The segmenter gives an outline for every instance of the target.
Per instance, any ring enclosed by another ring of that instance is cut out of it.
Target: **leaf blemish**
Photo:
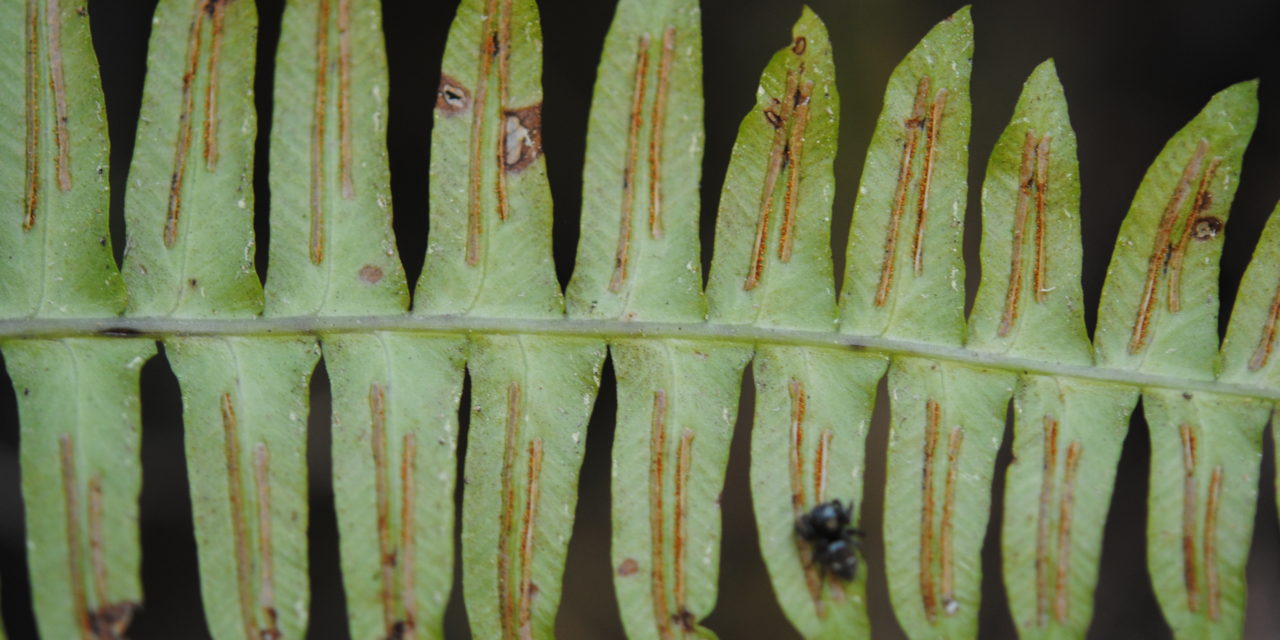
[[[456,80],[447,74],[442,73],[438,87],[435,108],[447,117],[454,116],[470,107],[470,93]]]
[[[378,266],[370,264],[365,264],[359,271],[359,278],[363,281],[369,284],[376,284],[381,281],[384,275],[383,270]]]
[[[628,558],[619,564],[616,570],[617,575],[624,577],[628,577],[636,574],[639,568],[637,561],[633,558]]]
[[[541,153],[541,103],[527,107],[504,111],[502,155],[504,168],[508,173],[519,173],[535,161]]]

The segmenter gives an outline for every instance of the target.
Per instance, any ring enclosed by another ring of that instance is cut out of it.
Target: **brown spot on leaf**
[[[686,608],[682,607],[679,613],[672,616],[674,622],[680,625],[682,629],[685,633],[691,633],[696,629],[697,623],[696,616]]]
[[[793,43],[792,50],[795,55],[803,55],[807,48],[807,38],[800,36],[795,38]]]
[[[638,571],[638,564],[636,560],[632,558],[627,558],[618,566],[616,571],[619,576],[626,577],[633,575]]]
[[[134,611],[138,607],[137,603],[127,601],[104,605],[90,614],[90,628],[95,638],[112,640],[125,638],[125,633],[130,624]]]
[[[504,167],[507,172],[515,173],[523,170],[537,159],[541,153],[541,103],[527,107],[504,111],[504,117],[502,145],[502,159]]]
[[[440,82],[438,87],[436,105],[436,109],[440,110],[445,116],[452,116],[468,108],[471,103],[470,92],[454,79],[446,74],[441,74]]]
[[[1192,232],[1192,238],[1196,240],[1204,241],[1213,239],[1220,233],[1223,227],[1223,223],[1221,219],[1213,216],[1203,216],[1195,220]]]
[[[383,278],[384,274],[383,270],[377,266],[370,264],[366,264],[359,270],[359,278],[363,281],[370,284],[377,284]]]

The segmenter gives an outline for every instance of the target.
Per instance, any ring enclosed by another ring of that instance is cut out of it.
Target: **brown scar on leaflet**
[[[1178,312],[1181,307],[1181,276],[1187,252],[1193,239],[1198,239],[1199,217],[1208,207],[1212,200],[1210,186],[1222,161],[1222,157],[1214,157],[1201,176],[1192,207],[1186,218],[1180,239],[1170,255],[1167,268],[1169,293],[1168,307],[1171,312]]]
[[[639,134],[643,124],[643,105],[645,96],[650,40],[648,33],[639,38],[633,76],[632,102],[628,119],[628,131],[624,170],[622,178],[622,193],[618,240],[614,262],[614,270],[608,289],[615,293],[619,292],[628,276],[628,271],[633,209],[635,194],[635,175],[639,152]]]
[[[1022,286],[1023,262],[1022,256],[1028,215],[1034,178],[1033,174],[1036,156],[1036,141],[1034,132],[1028,130],[1025,135],[1018,181],[1018,192],[1013,221],[1009,280],[1001,322],[996,335],[1003,337],[1009,334],[1018,317]]]
[[[414,523],[416,463],[417,447],[415,434],[411,432],[403,435],[400,471],[401,499],[401,535],[397,565],[401,579],[401,604],[403,612],[403,621],[399,625],[402,637],[411,638],[416,637],[416,606],[414,578]]]
[[[90,632],[99,640],[122,640],[126,637],[125,633],[131,623],[132,617],[135,611],[141,607],[137,602],[124,601],[100,606],[90,614]]]
[[[1193,612],[1199,610],[1199,595],[1196,564],[1195,534],[1196,524],[1195,520],[1197,503],[1195,475],[1196,453],[1196,437],[1190,424],[1183,423],[1179,429],[1182,446],[1184,470],[1182,534],[1182,543],[1184,567],[1184,584],[1186,592],[1188,609]]]
[[[1082,454],[1082,445],[1077,441],[1073,441],[1067,449],[1065,478],[1058,523],[1057,573],[1055,585],[1055,617],[1059,624],[1065,624],[1068,618],[1069,608],[1068,580],[1070,567],[1070,537],[1072,522],[1076,476],[1080,458]]]
[[[246,638],[255,638],[258,634],[255,611],[253,606],[252,563],[248,529],[244,513],[245,505],[241,475],[238,421],[230,394],[224,392],[221,399],[221,412],[224,435],[224,450],[236,561],[237,593],[240,612]]]
[[[1277,330],[1277,325],[1280,320],[1280,285],[1277,285],[1263,329],[1261,338],[1248,365],[1249,370],[1256,371],[1265,366],[1269,360],[1274,346]]]
[[[1220,595],[1219,580],[1216,562],[1216,551],[1217,517],[1222,487],[1223,471],[1221,466],[1216,466],[1213,470],[1211,475],[1207,498],[1204,531],[1203,551],[1206,580],[1206,586],[1208,593],[1208,615],[1210,619],[1216,621],[1220,615]]]
[[[675,506],[673,544],[675,560],[674,591],[676,605],[679,610],[682,627],[687,631],[692,629],[696,620],[687,608],[686,597],[687,592],[686,561],[687,551],[688,487],[692,464],[692,446],[694,439],[694,432],[686,428],[682,433],[677,450],[677,461],[675,479]]]
[[[1179,213],[1188,195],[1191,181],[1199,174],[1202,162],[1209,149],[1209,142],[1202,138],[1198,143],[1196,149],[1188,161],[1169,201],[1166,206],[1155,235],[1154,246],[1149,260],[1143,293],[1128,348],[1129,354],[1135,355],[1145,348],[1149,335],[1150,322],[1158,301],[1158,280],[1160,275],[1166,268],[1170,250],[1170,238]]]
[[[923,458],[922,498],[920,555],[919,578],[924,610],[929,621],[933,621],[937,614],[937,603],[933,580],[933,540],[934,488],[933,471],[940,419],[940,406],[935,400],[929,399],[926,403],[926,419]]]
[[[376,284],[381,281],[384,275],[383,270],[378,266],[370,264],[366,264],[359,270],[359,278],[363,281],[370,284]]]
[[[40,187],[39,164],[40,92],[41,84],[39,74],[39,32],[40,20],[37,0],[26,0],[26,25],[25,106],[25,185],[24,212],[22,224],[23,231],[28,231],[35,225]]]
[[[617,575],[623,577],[628,577],[637,573],[639,568],[637,561],[633,558],[628,558],[619,564],[616,570]]]
[[[662,194],[661,189],[661,160],[663,148],[662,144],[665,131],[665,118],[670,69],[674,59],[676,31],[675,27],[669,26],[664,30],[662,52],[659,65],[655,101],[652,109],[649,156],[650,180],[650,202],[649,223],[651,238],[661,238],[663,234],[661,215]]]
[[[794,39],[791,49],[795,55],[803,55],[807,48],[807,39],[803,36],[799,36]]]
[[[924,114],[926,98],[930,87],[930,76],[922,76],[918,82],[916,94],[910,116],[904,120],[905,136],[893,206],[887,228],[880,279],[874,299],[874,306],[883,306],[887,301],[894,275],[897,244],[902,217],[906,207],[907,193],[912,178],[913,162],[920,130],[924,124]]]
[[[217,135],[218,131],[218,104],[219,64],[225,9],[225,3],[216,1],[206,6],[212,18],[212,32],[209,58],[207,62],[207,70],[208,80],[205,92],[205,108],[203,128],[204,156],[207,171],[215,171],[218,159]]]
[[[274,585],[269,468],[269,454],[265,444],[260,442],[254,446],[254,476],[257,493],[257,506],[259,557],[260,561],[259,580],[259,604],[263,611],[267,624],[259,633],[263,639],[280,637],[282,633],[278,630],[276,610],[274,604]]]
[[[764,270],[769,222],[772,211],[774,190],[783,164],[786,143],[785,126],[775,126],[770,153],[760,198],[756,229],[748,272],[743,285],[743,289],[749,291],[759,285]],[[790,120],[795,101],[790,97],[795,95],[801,69],[794,67],[788,70],[785,89],[781,103],[781,112],[777,114],[780,122],[785,123]],[[766,119],[769,113],[766,109]]]
[[[804,434],[803,424],[806,410],[807,398],[802,381],[794,378],[789,381],[788,388],[791,404],[789,448],[789,472],[792,494],[791,498],[794,522],[804,515],[806,502],[804,480],[804,463],[803,456]],[[802,564],[806,586],[809,592],[819,618],[825,618],[827,614],[826,604],[821,597],[821,578],[817,566],[812,562],[808,544],[798,536],[793,536],[797,553]]]
[[[64,505],[65,531],[67,550],[68,576],[72,591],[72,602],[78,626],[85,634],[91,630],[91,624],[83,570],[80,524],[80,501],[76,470],[75,449],[71,436],[65,433],[58,437],[59,454]]]
[[[511,561],[511,532],[513,527],[516,496],[514,469],[517,456],[520,420],[522,411],[521,386],[513,381],[508,387],[507,399],[505,435],[500,482],[502,506],[500,520],[497,565],[497,587],[499,592],[502,629],[504,638],[514,637],[516,612],[514,595],[510,587]]]
[[[368,397],[371,418],[370,441],[374,465],[376,530],[379,550],[380,582],[380,598],[382,606],[384,628],[390,630],[396,621],[394,602],[395,578],[397,555],[392,543],[390,493],[387,458],[385,392],[384,387],[375,381],[370,386]]]
[[[436,96],[435,108],[448,118],[468,109],[470,105],[470,93],[457,80],[445,73],[441,73]]]
[[[318,7],[315,37],[315,83],[313,99],[310,150],[310,185],[309,202],[310,206],[309,255],[311,262],[318,265],[322,263],[325,253],[325,213],[324,208],[326,121],[329,55],[328,50],[330,11],[330,0],[320,0]]]
[[[541,154],[541,103],[530,106],[504,111],[503,163],[506,173],[519,173],[533,163]]]
[[[917,218],[912,250],[914,271],[918,277],[923,271],[924,236],[928,211],[928,203],[937,141],[948,95],[948,90],[944,88],[937,91],[931,104],[926,136],[926,145],[917,202]]]
[[[163,236],[163,243],[166,248],[173,248],[177,241],[182,202],[182,190],[188,153],[190,148],[192,133],[192,115],[194,98],[192,88],[199,63],[199,58],[203,20],[209,8],[209,0],[204,0],[197,8],[195,17],[189,29],[187,54],[182,84],[177,140],[175,146],[173,169],[170,176],[169,194]]]
[[[520,573],[518,619],[518,626],[521,639],[532,639],[531,619],[533,599],[538,590],[533,582],[532,571],[534,546],[534,536],[536,532],[536,522],[540,500],[540,479],[543,457],[543,441],[539,438],[531,441],[528,448],[529,463],[520,547]]]
[[[1038,505],[1035,565],[1036,586],[1037,622],[1040,627],[1047,624],[1049,601],[1049,575],[1051,556],[1049,547],[1051,502],[1054,494],[1054,481],[1056,473],[1058,431],[1059,421],[1049,414],[1043,417],[1043,458],[1041,488]]]
[[[651,422],[650,445],[649,482],[651,553],[651,598],[655,622],[662,640],[670,640],[673,636],[666,598],[665,581],[664,516],[664,465],[665,461],[667,397],[664,390],[655,390]]]
[[[953,542],[955,495],[958,471],[958,459],[965,432],[959,425],[950,430],[947,459],[948,464],[945,480],[940,537],[941,591],[944,610],[947,615],[952,615],[959,609],[954,594],[953,578],[954,566]]]

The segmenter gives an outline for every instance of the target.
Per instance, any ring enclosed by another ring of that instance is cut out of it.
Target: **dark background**
[[[968,250],[977,256],[978,186],[991,148],[1010,115],[1024,77],[1044,58],[1055,57],[1077,131],[1083,188],[1084,286],[1091,328],[1114,236],[1143,173],[1169,136],[1194,116],[1213,93],[1237,81],[1261,77],[1261,114],[1230,221],[1223,260],[1223,309],[1228,309],[1261,227],[1280,195],[1280,3],[1270,0],[1171,2],[978,0],[972,10],[978,36],[974,65]],[[143,487],[141,527],[146,608],[135,617],[134,638],[206,638],[184,466],[178,386],[162,355],[143,369]],[[834,239],[838,275],[862,161],[891,69],[932,25],[960,7],[957,0],[813,0],[833,35],[842,106]],[[386,0],[384,9],[391,77],[389,142],[398,240],[411,283],[420,271],[425,248],[429,135],[439,63],[455,3],[447,0]],[[543,140],[556,204],[555,253],[562,283],[569,278],[577,236],[583,144],[595,67],[615,3],[605,0],[542,0],[546,72]],[[799,0],[703,0],[707,140],[703,192],[704,264],[709,262],[713,213],[739,120],[753,104],[757,77],[772,52],[788,43],[790,24],[801,12]],[[1137,417],[1125,445],[1108,523],[1091,638],[1169,638],[1145,571],[1145,501],[1149,452],[1146,425]],[[610,578],[608,473],[614,403],[609,369],[591,425],[557,631],[564,638],[621,638]],[[747,486],[747,423],[738,422],[723,503],[725,525],[719,603],[706,624],[726,639],[795,637],[772,596],[758,551]],[[106,95],[112,145],[113,239],[121,249],[121,206],[140,99],[153,0],[90,0],[90,12]],[[312,611],[309,638],[346,638],[332,494],[329,482],[328,383],[322,368],[314,378],[310,437]],[[27,582],[17,461],[18,420],[10,384],[0,379],[0,602],[11,639],[35,637]],[[1280,544],[1273,486],[1272,440],[1267,437],[1251,561],[1245,636],[1264,639],[1280,635]],[[875,637],[901,637],[885,593],[879,520],[886,427],[882,406],[868,443],[868,494],[861,505],[867,540]],[[1012,638],[1014,634],[999,575],[998,498],[984,553],[983,638]],[[260,141],[268,135],[272,66],[283,1],[262,0],[257,91]],[[468,637],[458,582],[446,621],[448,638]],[[258,144],[258,212],[267,212],[266,145]],[[260,215],[258,268],[266,268],[266,228]],[[1007,439],[1000,456],[995,490],[998,497],[1009,456]],[[973,268],[966,279],[971,298],[979,275]],[[751,416],[750,393],[744,394],[741,416]]]

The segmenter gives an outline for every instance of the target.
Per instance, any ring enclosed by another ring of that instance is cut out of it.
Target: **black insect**
[[[851,582],[856,576],[863,532],[851,526],[853,501],[846,507],[838,499],[815,506],[811,511],[797,518],[796,532],[799,537],[809,543],[812,551],[811,562],[819,564],[823,571],[831,573],[843,580]]]

